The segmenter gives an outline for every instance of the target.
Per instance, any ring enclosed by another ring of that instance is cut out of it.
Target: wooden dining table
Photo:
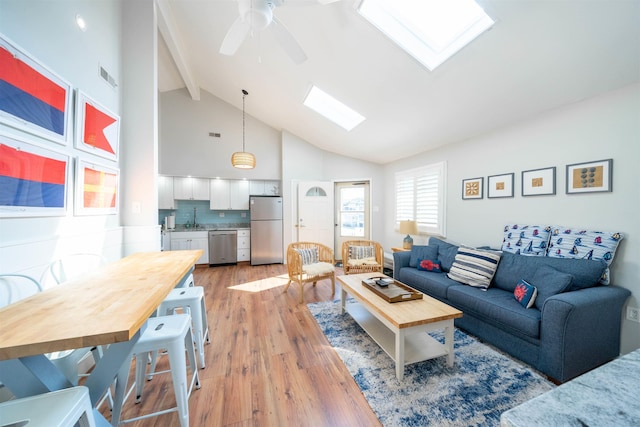
[[[195,263],[202,255],[202,250],[150,252],[135,253],[99,268],[81,277],[48,289],[0,309],[0,381],[17,397],[25,397],[72,386],[64,376],[49,360],[45,355],[51,352],[98,346],[108,346],[84,384],[90,389],[91,403],[95,406],[111,384],[121,366],[128,361],[131,350],[144,328],[145,323],[172,289],[181,284],[193,270]]]

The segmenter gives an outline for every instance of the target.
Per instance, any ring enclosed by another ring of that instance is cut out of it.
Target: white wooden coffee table
[[[448,367],[454,365],[454,319],[462,316],[463,312],[424,294],[423,299],[393,303],[388,302],[364,286],[362,280],[371,277],[380,276],[380,273],[363,273],[336,277],[341,285],[341,299],[342,313],[348,312],[354,319],[396,363],[396,375],[399,380],[403,379],[405,365],[446,355]],[[441,343],[429,336],[427,332],[441,329],[445,330],[445,344]],[[347,295],[351,295],[358,303],[346,304]]]

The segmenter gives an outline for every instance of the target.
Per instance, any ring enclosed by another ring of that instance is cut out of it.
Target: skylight
[[[304,101],[304,105],[312,109],[346,130],[349,131],[365,120],[365,117],[355,111],[315,86],[313,86]]]
[[[398,45],[430,70],[434,69],[493,25],[494,21],[472,0],[362,0],[358,12]]]

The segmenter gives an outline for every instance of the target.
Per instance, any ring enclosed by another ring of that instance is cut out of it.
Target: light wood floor
[[[381,425],[356,384],[316,323],[305,304],[299,305],[299,288],[294,282],[287,293],[283,293],[286,274],[286,265],[250,266],[247,262],[236,265],[196,269],[194,276],[196,285],[204,287],[212,343],[206,346],[206,368],[199,370],[201,389],[194,390],[189,400],[190,426],[377,426]],[[158,376],[146,383],[142,403],[134,405],[132,396],[125,405],[124,419],[175,405],[170,374]],[[314,289],[310,284],[305,286],[305,303],[331,300],[331,286],[329,281],[322,281]],[[128,424],[134,427],[156,427],[179,426],[177,415],[172,413]],[[341,291],[336,281],[336,296]]]

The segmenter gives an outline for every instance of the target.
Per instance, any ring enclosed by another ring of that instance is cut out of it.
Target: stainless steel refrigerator
[[[249,202],[251,225],[251,265],[255,265],[283,263],[283,229],[282,218],[283,214],[282,201],[282,197],[262,196],[250,196]]]

